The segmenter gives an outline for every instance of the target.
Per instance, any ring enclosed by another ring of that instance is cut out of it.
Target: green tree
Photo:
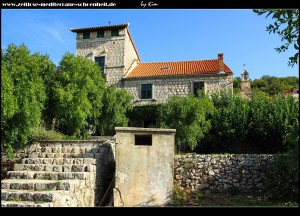
[[[102,106],[102,98],[105,86],[102,72],[97,64],[87,59],[80,56],[75,57],[74,54],[66,53],[60,62],[59,68],[53,80],[52,94],[50,99],[52,108],[47,111],[48,115],[53,117],[56,127],[64,134],[72,136],[81,136],[85,134],[85,128],[89,125],[98,126],[98,118],[101,114]]]
[[[235,94],[236,94],[240,92],[241,88],[241,78],[240,77],[236,77],[235,79],[234,77],[233,88]]]
[[[207,96],[203,96],[196,97],[190,93],[187,97],[181,97],[175,96],[170,98],[167,103],[161,106],[160,126],[163,128],[176,128],[176,138],[177,150],[181,150],[179,148],[181,144],[186,144],[189,146],[190,150],[194,150],[198,142],[211,127],[210,119],[208,121],[208,115],[212,114],[214,110],[213,104]]]
[[[279,93],[283,93],[283,90],[292,90],[292,88],[298,88],[299,86],[299,78],[295,77],[283,77],[279,78],[274,76],[263,75],[260,79],[256,79],[252,81],[251,82],[251,87],[254,89],[259,90],[268,94],[271,96],[278,95]]]
[[[42,111],[44,107],[44,102],[46,98],[45,89],[45,85],[43,79],[43,74],[47,73],[47,65],[52,63],[47,56],[43,56],[38,53],[31,55],[27,47],[22,43],[19,47],[11,43],[6,50],[1,52],[1,124],[1,147],[11,155],[13,149],[27,144],[31,126],[32,127],[38,126],[40,123]]]
[[[99,115],[98,121],[99,123],[97,127],[97,131],[102,135],[112,135],[115,133],[114,128],[117,126],[127,126],[128,124],[129,119],[126,117],[126,113],[131,110],[132,110],[132,104],[133,96],[128,93],[127,91],[123,90],[117,90],[115,86],[110,86],[105,89],[105,91],[103,97],[103,102],[102,113],[100,117]]]
[[[212,95],[212,100],[215,107],[215,111],[211,119],[212,127],[210,131],[206,137],[206,142],[209,142],[215,151],[227,152],[231,150],[236,146],[239,146],[243,144],[243,148],[245,148],[247,137],[252,124],[250,118],[250,108],[249,101],[240,97],[240,96],[229,94],[222,91],[220,95],[216,94]]]
[[[276,33],[281,37],[281,41],[285,43],[281,46],[274,49],[279,53],[281,52],[285,52],[289,47],[291,44],[295,48],[296,52],[293,56],[289,58],[288,65],[293,67],[294,65],[298,63],[299,55],[299,9],[255,9],[253,10],[257,15],[261,16],[260,15],[266,14],[266,18],[271,15],[273,19],[275,19],[274,23],[267,26],[266,30],[270,33]]]

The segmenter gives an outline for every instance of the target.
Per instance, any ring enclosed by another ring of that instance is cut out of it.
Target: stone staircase
[[[102,175],[111,178],[107,172],[109,167],[111,173],[114,163],[112,149],[110,143],[103,141],[46,141],[33,144],[22,152],[23,157],[14,167],[14,171],[7,171],[7,178],[1,181],[1,207],[92,207],[99,202],[107,183]]]

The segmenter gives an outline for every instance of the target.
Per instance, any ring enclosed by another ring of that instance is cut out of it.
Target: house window
[[[83,32],[83,39],[89,39],[90,37],[90,32]]]
[[[101,38],[104,37],[104,31],[98,31],[97,34],[97,38]]]
[[[111,35],[112,37],[117,36],[119,36],[119,30],[111,30]]]
[[[102,57],[95,57],[95,62],[97,62],[97,63],[103,72],[105,64],[105,56],[100,56]]]
[[[197,91],[200,90],[204,91],[204,82],[203,81],[201,82],[194,82],[193,85],[193,93],[195,96],[199,96],[198,95]]]
[[[152,84],[141,84],[141,99],[152,99]]]

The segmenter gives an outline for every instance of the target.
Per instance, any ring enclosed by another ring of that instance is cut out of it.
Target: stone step
[[[20,190],[16,190],[2,189],[1,192],[1,204],[4,201],[22,202],[26,201],[38,203],[52,202],[56,202],[58,201],[63,202],[66,197],[66,192],[64,191],[38,191]]]
[[[41,201],[37,202],[25,201],[1,201],[1,207],[54,207],[53,203],[51,202],[45,202]]]
[[[81,180],[86,180],[89,175],[91,175],[91,173],[89,172],[61,172],[63,173],[58,172],[54,172],[36,171],[8,171],[7,174],[7,178],[10,179],[36,179],[55,180],[65,180],[70,179],[70,180],[74,179]]]
[[[97,159],[105,157],[105,153],[106,155],[108,153],[107,149],[102,148],[101,151],[101,153],[64,153],[55,153],[37,152],[29,153],[28,156],[28,158],[95,158]]]
[[[43,191],[64,190],[75,191],[73,190],[80,188],[82,184],[83,185],[81,181],[79,180],[54,180],[34,179],[5,179],[1,181],[1,189],[22,190]]]
[[[57,141],[39,141],[38,143],[34,143],[36,144],[36,147],[75,147],[92,148],[102,146],[106,146],[111,144],[112,140],[104,140],[100,141],[90,140],[73,140],[65,141],[59,140]]]
[[[72,153],[76,154],[83,153],[98,153],[99,151],[99,147],[80,147],[76,146],[72,147],[60,147],[54,146],[56,147],[50,146],[46,146],[48,147],[38,147],[34,150],[31,152],[37,152],[54,153]]]
[[[96,159],[92,158],[26,158],[22,159],[22,164],[46,164],[51,165],[49,164],[56,165],[69,165],[76,164],[74,165],[83,164],[88,164],[95,165],[96,163]]]
[[[38,171],[57,172],[90,172],[95,171],[96,167],[95,165],[89,165],[91,164],[85,165],[87,164],[73,165],[58,165],[40,164],[15,164],[14,167],[14,171]]]

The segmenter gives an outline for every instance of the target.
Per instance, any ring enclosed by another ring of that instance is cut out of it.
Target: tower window
[[[198,95],[197,91],[200,90],[204,91],[204,82],[202,81],[200,82],[193,82],[193,93],[195,96],[199,96]]]
[[[90,32],[83,32],[83,39],[89,39],[90,37]]]
[[[119,36],[119,30],[111,30],[111,35],[112,37],[117,36]]]
[[[101,38],[104,37],[104,31],[98,31],[97,34],[97,38]]]
[[[141,84],[141,99],[152,99],[152,84]]]
[[[97,62],[97,63],[103,72],[105,64],[105,56],[100,56],[102,57],[95,57],[95,62]]]

